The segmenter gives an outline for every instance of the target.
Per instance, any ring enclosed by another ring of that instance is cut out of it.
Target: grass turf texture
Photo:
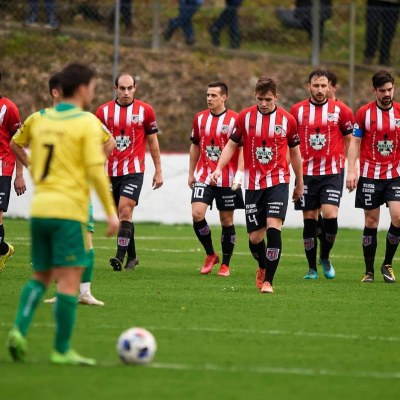
[[[43,304],[38,309],[28,336],[28,355],[26,364],[13,364],[4,346],[0,352],[0,377],[1,399],[26,399],[36,396],[42,400],[131,398],[138,399],[369,399],[396,399],[400,388],[400,324],[398,316],[399,284],[384,284],[379,268],[383,256],[385,232],[379,233],[375,280],[374,284],[361,284],[360,279],[364,270],[361,246],[361,231],[340,229],[331,259],[337,274],[334,280],[326,281],[320,268],[318,281],[306,281],[301,278],[307,271],[300,229],[284,229],[282,258],[274,281],[275,295],[262,295],[255,287],[255,262],[248,251],[247,236],[243,227],[237,227],[237,244],[231,264],[231,276],[227,278],[217,277],[218,265],[208,277],[199,274],[204,255],[190,226],[168,226],[153,224],[137,224],[135,230],[140,265],[132,272],[113,272],[108,264],[108,258],[114,255],[115,239],[103,239],[104,224],[97,222],[94,243],[96,250],[96,265],[92,290],[94,295],[106,303],[105,307],[79,306],[78,319],[72,347],[84,355],[96,358],[100,365],[94,368],[51,366],[49,360],[53,338],[52,306]],[[21,288],[30,275],[28,222],[19,220],[5,220],[7,240],[15,246],[16,252],[0,276],[0,337],[3,344],[13,321]],[[124,366],[118,359],[115,349],[116,341],[120,333],[131,326],[143,326],[156,336],[159,348],[154,361],[149,367]],[[215,248],[219,251],[220,228],[212,227]],[[46,295],[54,295],[53,285]],[[398,259],[393,267],[398,271]]]

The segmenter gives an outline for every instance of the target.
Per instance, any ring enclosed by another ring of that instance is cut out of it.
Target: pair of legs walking
[[[362,278],[362,282],[374,282],[374,264],[377,246],[377,229],[379,224],[380,214],[380,208],[376,208],[371,210],[364,210],[365,218],[365,224],[362,243],[363,247],[363,254],[366,268],[364,277]],[[394,201],[389,201],[388,205],[391,218],[391,224],[387,233],[385,255],[381,268],[384,280],[387,283],[395,283],[395,277],[392,266],[393,259],[398,247],[400,240],[400,202]]]
[[[219,256],[215,251],[213,246],[212,239],[211,230],[205,218],[205,216],[208,204],[199,202],[194,202],[192,205],[193,228],[197,237],[202,245],[206,253],[206,258],[201,271],[202,274],[207,274],[211,273],[213,266],[220,262]],[[230,260],[235,246],[236,234],[234,224],[234,211],[221,211],[219,212],[222,231],[221,233],[222,261],[218,275],[226,277],[230,275]]]
[[[322,228],[320,236],[320,243],[321,247],[319,260],[322,266],[324,274],[327,279],[333,279],[335,276],[335,271],[330,261],[329,256],[335,241],[338,229],[337,214],[338,216],[338,207],[331,204],[321,204],[322,220]],[[319,209],[303,211],[303,220],[304,224],[303,231],[303,240],[305,252],[308,263],[309,269],[308,273],[303,277],[306,279],[315,279],[318,277],[317,266],[317,256],[318,244],[317,237],[318,227]]]

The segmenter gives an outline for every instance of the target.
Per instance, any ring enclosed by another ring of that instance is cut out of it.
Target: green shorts
[[[93,233],[94,233],[94,225],[93,210],[93,206],[91,202],[90,201],[89,208],[88,216],[87,231]]]
[[[84,267],[86,264],[86,238],[85,225],[77,221],[48,218],[31,218],[31,238],[32,266],[35,271],[47,271],[54,267],[58,267],[62,266],[67,267]]]

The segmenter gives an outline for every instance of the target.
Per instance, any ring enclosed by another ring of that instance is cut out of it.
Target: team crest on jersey
[[[131,118],[133,123],[138,124],[142,125],[141,124],[141,123],[139,115],[135,114],[134,115],[133,113]]]
[[[208,158],[212,161],[218,161],[219,158],[221,154],[221,151],[219,147],[214,145],[213,141],[212,141],[210,146],[206,146],[206,153]]]
[[[395,126],[398,128],[400,128],[400,119],[395,119]]]
[[[386,133],[384,136],[384,140],[378,141],[377,145],[378,151],[381,155],[385,157],[390,155],[392,153],[393,149],[393,140],[387,140],[388,136]]]
[[[275,134],[280,135],[284,132],[283,131],[282,125],[275,125],[274,130]]]
[[[228,134],[229,130],[229,125],[222,125],[221,129],[221,133],[224,134]]]
[[[336,122],[338,121],[338,117],[337,113],[328,113],[327,116],[327,120],[330,122]]]
[[[118,151],[123,151],[127,149],[130,146],[131,142],[129,136],[120,135],[115,137],[116,143],[116,147]]]
[[[262,147],[257,147],[256,150],[256,157],[258,161],[262,164],[267,164],[271,161],[273,156],[273,152],[271,147],[266,147],[265,144],[266,144],[264,140]]]
[[[315,134],[311,134],[309,139],[310,145],[314,150],[320,150],[324,147],[326,143],[326,139],[325,134],[321,134],[319,130],[319,128],[317,128]]]

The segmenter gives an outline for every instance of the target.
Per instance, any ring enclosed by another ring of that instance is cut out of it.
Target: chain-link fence
[[[400,1],[392,0],[382,1],[358,0],[354,1],[308,0],[291,1],[223,0],[117,0],[120,4],[120,33],[123,44],[128,40],[137,45],[145,47],[194,46],[210,46],[239,49],[311,58],[313,35],[319,38],[320,60],[350,62],[350,50],[355,47],[355,61],[359,63],[390,65],[400,65],[400,53],[393,50],[400,47],[400,34],[396,29],[399,17]],[[113,40],[110,36],[114,35],[115,7],[116,0],[71,0],[67,2],[56,0],[7,0],[0,3],[4,31],[35,36],[35,31],[55,31],[57,35],[74,36],[84,41]],[[313,3],[319,4],[320,11],[313,14]],[[316,24],[315,33],[312,26],[314,16]]]
[[[187,134],[194,113],[204,107],[203,87],[214,77],[223,78],[230,73],[230,83],[235,85],[231,105],[238,110],[252,102],[250,80],[261,74],[275,74],[286,91],[280,98],[284,106],[288,107],[301,97],[307,95],[303,83],[311,67],[322,64],[337,70],[344,91],[342,96],[355,109],[362,100],[357,92],[360,88],[359,80],[366,81],[371,69],[400,66],[400,33],[397,27],[399,15],[400,1],[340,0],[311,0],[305,1],[279,0],[179,0],[71,0],[67,2],[58,0],[0,0],[1,25],[0,30],[0,67],[3,72],[3,93],[16,100],[24,116],[49,102],[45,87],[49,74],[59,69],[68,61],[79,60],[96,66],[101,77],[99,102],[108,99],[112,94],[112,79],[118,70],[129,70],[138,74],[140,96],[163,110],[165,142],[167,148],[175,150],[184,149],[175,142],[172,126]],[[299,70],[303,75],[300,81],[293,69]],[[156,103],[167,102],[162,108]],[[171,71],[177,71],[173,77]]]

